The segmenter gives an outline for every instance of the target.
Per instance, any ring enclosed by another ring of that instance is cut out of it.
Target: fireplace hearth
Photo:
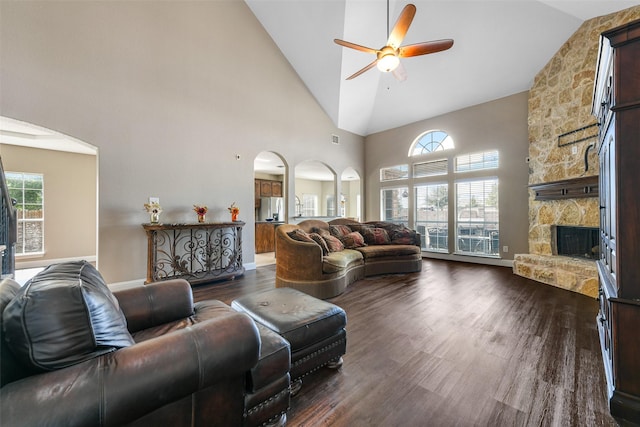
[[[553,255],[565,256],[597,260],[599,257],[599,229],[593,227],[551,225],[552,249]]]

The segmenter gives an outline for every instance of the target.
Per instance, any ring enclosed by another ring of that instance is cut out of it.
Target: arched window
[[[454,148],[454,144],[452,139],[446,132],[437,130],[435,131],[428,131],[419,136],[414,143],[410,152],[410,156],[417,156],[437,151],[442,151]]]

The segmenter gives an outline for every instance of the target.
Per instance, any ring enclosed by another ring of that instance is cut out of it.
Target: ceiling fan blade
[[[374,61],[355,73],[350,76],[346,78],[346,80],[350,80],[362,74],[372,68],[376,66],[378,59],[374,60]]]
[[[395,49],[399,48],[404,38],[415,15],[416,11],[416,7],[412,4],[407,4],[403,9],[390,34],[387,42],[387,46],[391,46]]]
[[[377,51],[378,50],[363,46],[353,43],[338,39],[334,39],[334,42],[339,45],[357,50],[368,53],[377,54]]]
[[[407,78],[407,74],[405,69],[401,61],[396,68],[392,71],[393,76],[399,81],[402,82],[406,80]]]
[[[445,39],[441,40],[437,40],[433,41],[414,44],[400,47],[398,50],[398,56],[403,57],[410,57],[428,54],[446,50],[452,47],[455,42],[451,39]]]

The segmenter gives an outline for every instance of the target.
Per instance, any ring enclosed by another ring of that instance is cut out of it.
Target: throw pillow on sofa
[[[337,238],[334,236],[328,235],[326,236],[322,236],[326,243],[329,250],[329,252],[339,252],[343,250],[344,250],[344,244]]]
[[[329,230],[331,235],[336,237],[340,239],[345,236],[352,232],[351,228],[349,226],[345,225],[330,225]]]
[[[308,233],[301,229],[295,229],[287,233],[293,240],[295,240],[303,242],[315,243],[315,241],[310,237]]]
[[[314,227],[312,231],[320,235],[325,241],[329,252],[339,252],[344,250],[344,244],[335,236],[331,235],[329,231],[321,228],[316,228]]]
[[[386,230],[382,228],[367,227],[363,227],[360,231],[367,245],[379,245],[390,244],[391,240]]]
[[[381,221],[372,221],[365,224],[372,227],[382,228],[386,230],[389,236],[391,244],[399,244],[397,245],[406,244],[413,245],[418,243],[417,235],[416,231],[408,228],[404,225]]]
[[[327,255],[329,251],[326,241],[317,233],[311,232],[313,233],[309,233],[309,237],[322,248],[323,257]]]
[[[7,344],[20,361],[26,365],[41,370],[53,370],[72,365],[135,343],[127,329],[126,319],[120,308],[117,300],[110,291],[99,272],[90,264],[84,261],[51,265],[35,276],[22,287],[16,296],[6,307],[2,315]]]
[[[340,240],[343,244],[345,248],[350,249],[354,249],[360,247],[366,246],[363,236],[358,232],[354,231],[345,235],[340,238]]]

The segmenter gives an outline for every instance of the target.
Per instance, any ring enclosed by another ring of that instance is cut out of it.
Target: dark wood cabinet
[[[271,181],[261,181],[260,184],[260,196],[263,197],[271,197],[272,195],[272,186]]]
[[[599,121],[599,163],[600,169],[599,186],[600,208],[600,258],[597,263],[600,284],[599,299],[600,307],[597,322],[608,388],[610,410],[613,415],[640,424],[640,190],[640,56],[640,20],[602,33],[592,111]]]
[[[254,191],[255,199],[255,208],[260,208],[261,204],[260,193],[260,182],[259,180],[255,180],[255,187]]]
[[[282,188],[282,181],[269,180],[255,179],[255,197],[257,200],[261,197],[282,197],[283,193]]]
[[[276,225],[272,222],[260,222],[255,224],[255,253],[266,253],[275,251],[275,229]]]
[[[272,181],[271,183],[271,187],[272,197],[282,197],[282,183],[279,181]]]

